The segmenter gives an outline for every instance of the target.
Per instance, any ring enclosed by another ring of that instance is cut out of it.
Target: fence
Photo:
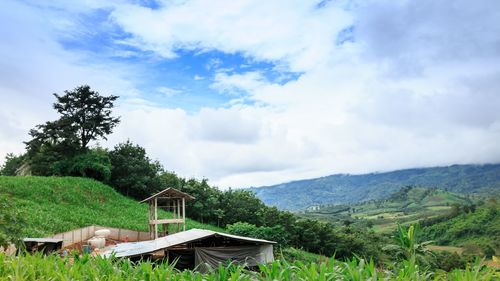
[[[108,227],[102,226],[92,225],[90,226],[56,234],[45,238],[54,238],[63,240],[63,247],[65,247],[78,243],[86,241],[94,236],[95,231],[103,229],[107,229],[110,230],[110,234],[109,238],[114,240],[123,241],[135,242],[140,241],[150,240],[150,234],[147,232],[143,232],[126,229]]]

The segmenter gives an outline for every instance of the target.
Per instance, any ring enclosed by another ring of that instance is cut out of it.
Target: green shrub
[[[433,264],[434,269],[440,269],[448,272],[454,269],[464,269],[467,263],[467,258],[461,256],[455,252],[451,253],[452,252],[443,251],[435,253]]]
[[[22,166],[24,159],[24,155],[21,155],[17,156],[11,153],[8,153],[5,158],[4,165],[0,167],[0,175],[9,176],[13,176],[17,175],[17,170]]]
[[[83,154],[80,154],[67,160],[57,162],[54,166],[54,174],[64,176],[76,176],[92,178],[101,181],[106,181],[110,179],[111,175],[111,162],[106,150],[98,148],[89,151]]]
[[[283,227],[279,226],[269,227],[258,227],[252,224],[244,222],[239,222],[227,226],[227,231],[232,234],[237,235],[250,237],[268,240],[277,242],[279,246],[283,246],[288,245],[288,236]]]

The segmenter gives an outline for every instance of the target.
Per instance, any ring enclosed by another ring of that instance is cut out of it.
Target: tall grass
[[[259,272],[249,271],[241,266],[231,265],[226,267],[222,266],[210,273],[204,274],[194,271],[177,271],[172,264],[163,263],[157,264],[147,261],[143,261],[135,264],[126,259],[120,260],[86,256],[81,257],[73,256],[62,258],[56,255],[42,256],[41,254],[16,256],[6,256],[0,252],[0,280],[141,280],[221,280],[316,280],[320,281],[335,280],[455,280],[498,280],[500,274],[493,269],[482,266],[478,263],[471,265],[464,270],[455,270],[451,272],[431,272],[422,270],[412,262],[404,261],[395,265],[392,269],[378,269],[373,262],[355,258],[348,261],[340,261],[332,258],[320,263],[313,262],[305,263],[298,261],[290,263],[281,260],[277,260],[267,265],[259,265]]]
[[[16,209],[22,213],[22,217],[26,222],[21,235],[31,237],[42,237],[94,224],[98,225],[144,231],[148,230],[148,206],[120,194],[111,187],[97,181],[85,178],[67,177],[37,177],[33,176],[21,177],[12,177],[0,176],[0,194],[6,194]],[[187,228],[200,228],[221,231],[221,229],[214,226],[203,224],[187,219]],[[159,216],[168,216],[165,212],[160,211]],[[189,216],[189,209],[185,210]]]

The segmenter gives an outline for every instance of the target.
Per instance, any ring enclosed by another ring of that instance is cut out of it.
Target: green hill
[[[302,216],[330,221],[331,222],[342,222],[349,221],[354,223],[373,226],[376,231],[385,232],[389,232],[395,229],[397,222],[404,224],[414,223],[421,220],[432,218],[446,214],[450,212],[454,205],[471,205],[473,200],[463,195],[433,188],[413,187],[406,187],[390,195],[387,199],[379,200],[373,200],[356,204],[342,205],[322,205],[312,207],[301,213]]]
[[[500,208],[498,204],[494,199],[479,207],[473,211],[463,213],[451,219],[447,220],[427,226],[422,229],[423,236],[428,240],[434,240],[439,245],[464,246],[466,250],[474,245],[479,245],[483,252],[488,245],[498,252],[500,251]]]
[[[314,205],[359,203],[363,201],[384,199],[405,186],[420,186],[433,187],[454,192],[465,193],[500,194],[500,164],[489,164],[487,165],[455,165],[447,167],[438,167],[400,170],[391,172],[377,173],[358,175],[339,174],[313,179],[290,182],[272,186],[252,188],[256,195],[266,204],[286,210],[299,210]]]
[[[85,178],[67,177],[12,177],[0,176],[0,194],[7,194],[9,200],[14,203],[14,207],[20,211],[26,222],[26,226],[23,230],[23,236],[41,237],[93,224],[121,228],[143,231],[147,231],[148,227],[147,214],[149,207],[145,204],[141,204],[116,192],[113,188],[97,181]],[[187,228],[200,228],[221,231],[216,227],[203,224],[187,219]],[[160,212],[158,216],[167,216],[167,212]],[[189,209],[185,210],[189,217]]]

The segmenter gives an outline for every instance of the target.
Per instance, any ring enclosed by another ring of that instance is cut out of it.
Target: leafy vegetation
[[[81,257],[77,255],[62,258],[56,255],[43,256],[39,254],[33,255],[24,255],[17,257],[10,256],[0,253],[0,280],[152,280],[277,280],[379,280],[450,280],[454,281],[469,280],[481,280],[486,281],[499,279],[498,273],[492,268],[482,266],[477,262],[468,266],[464,269],[455,269],[448,273],[444,271],[431,272],[407,261],[395,264],[389,268],[383,269],[377,268],[373,262],[355,258],[345,261],[340,261],[332,258],[321,262],[308,262],[277,260],[269,264],[259,266],[259,272],[250,271],[241,266],[230,265],[226,266],[222,264],[212,272],[205,274],[190,270],[180,271],[176,270],[172,264],[163,263],[158,264],[148,261],[133,263],[127,259],[117,260],[85,255]]]
[[[391,172],[358,175],[338,174],[320,178],[290,182],[272,186],[251,188],[261,200],[268,205],[275,206],[283,210],[300,210],[314,205],[358,203],[364,201],[385,199],[405,186],[417,186],[434,187],[452,192],[467,193],[479,193],[489,195],[499,194],[500,188],[500,164],[493,164],[489,165],[455,165],[447,167],[441,167],[399,170]]]
[[[491,200],[468,212],[463,212],[455,217],[427,226],[423,228],[423,236],[427,239],[433,240],[440,245],[449,245],[460,246],[464,248],[466,254],[482,254],[490,256],[500,251],[500,212],[498,204],[495,200]]]
[[[120,120],[111,115],[117,96],[101,96],[98,92],[92,91],[87,84],[76,88],[71,91],[65,91],[64,95],[53,94],[57,100],[53,105],[54,109],[59,113],[59,119],[53,121],[49,121],[37,126],[29,132],[31,139],[26,142],[26,153],[19,156],[8,155],[5,165],[0,173],[4,175],[40,175],[44,176],[57,175],[93,177],[100,180],[106,180],[110,178],[109,160],[99,149],[89,151],[89,142],[100,139],[105,139],[113,130]]]
[[[427,246],[433,241],[428,241],[420,242],[418,236],[420,233],[419,225],[412,225],[406,228],[398,224],[396,233],[393,237],[394,244],[390,244],[386,245],[383,249],[390,252],[397,259],[402,260],[406,260],[418,263],[420,265],[428,265],[429,256],[432,254],[430,250]]]
[[[24,160],[22,159],[25,158],[21,155],[17,156],[12,153],[8,153],[5,158],[4,160],[4,164],[0,167],[0,175],[9,176],[15,176],[17,171],[21,166]]]
[[[157,177],[158,174],[162,169],[161,165],[157,162],[149,159],[144,148],[143,148],[128,141],[127,142],[116,145],[113,150],[109,152],[109,159],[110,157],[112,167],[111,178],[109,182],[117,191],[125,195],[141,200],[160,190],[160,182]]]

